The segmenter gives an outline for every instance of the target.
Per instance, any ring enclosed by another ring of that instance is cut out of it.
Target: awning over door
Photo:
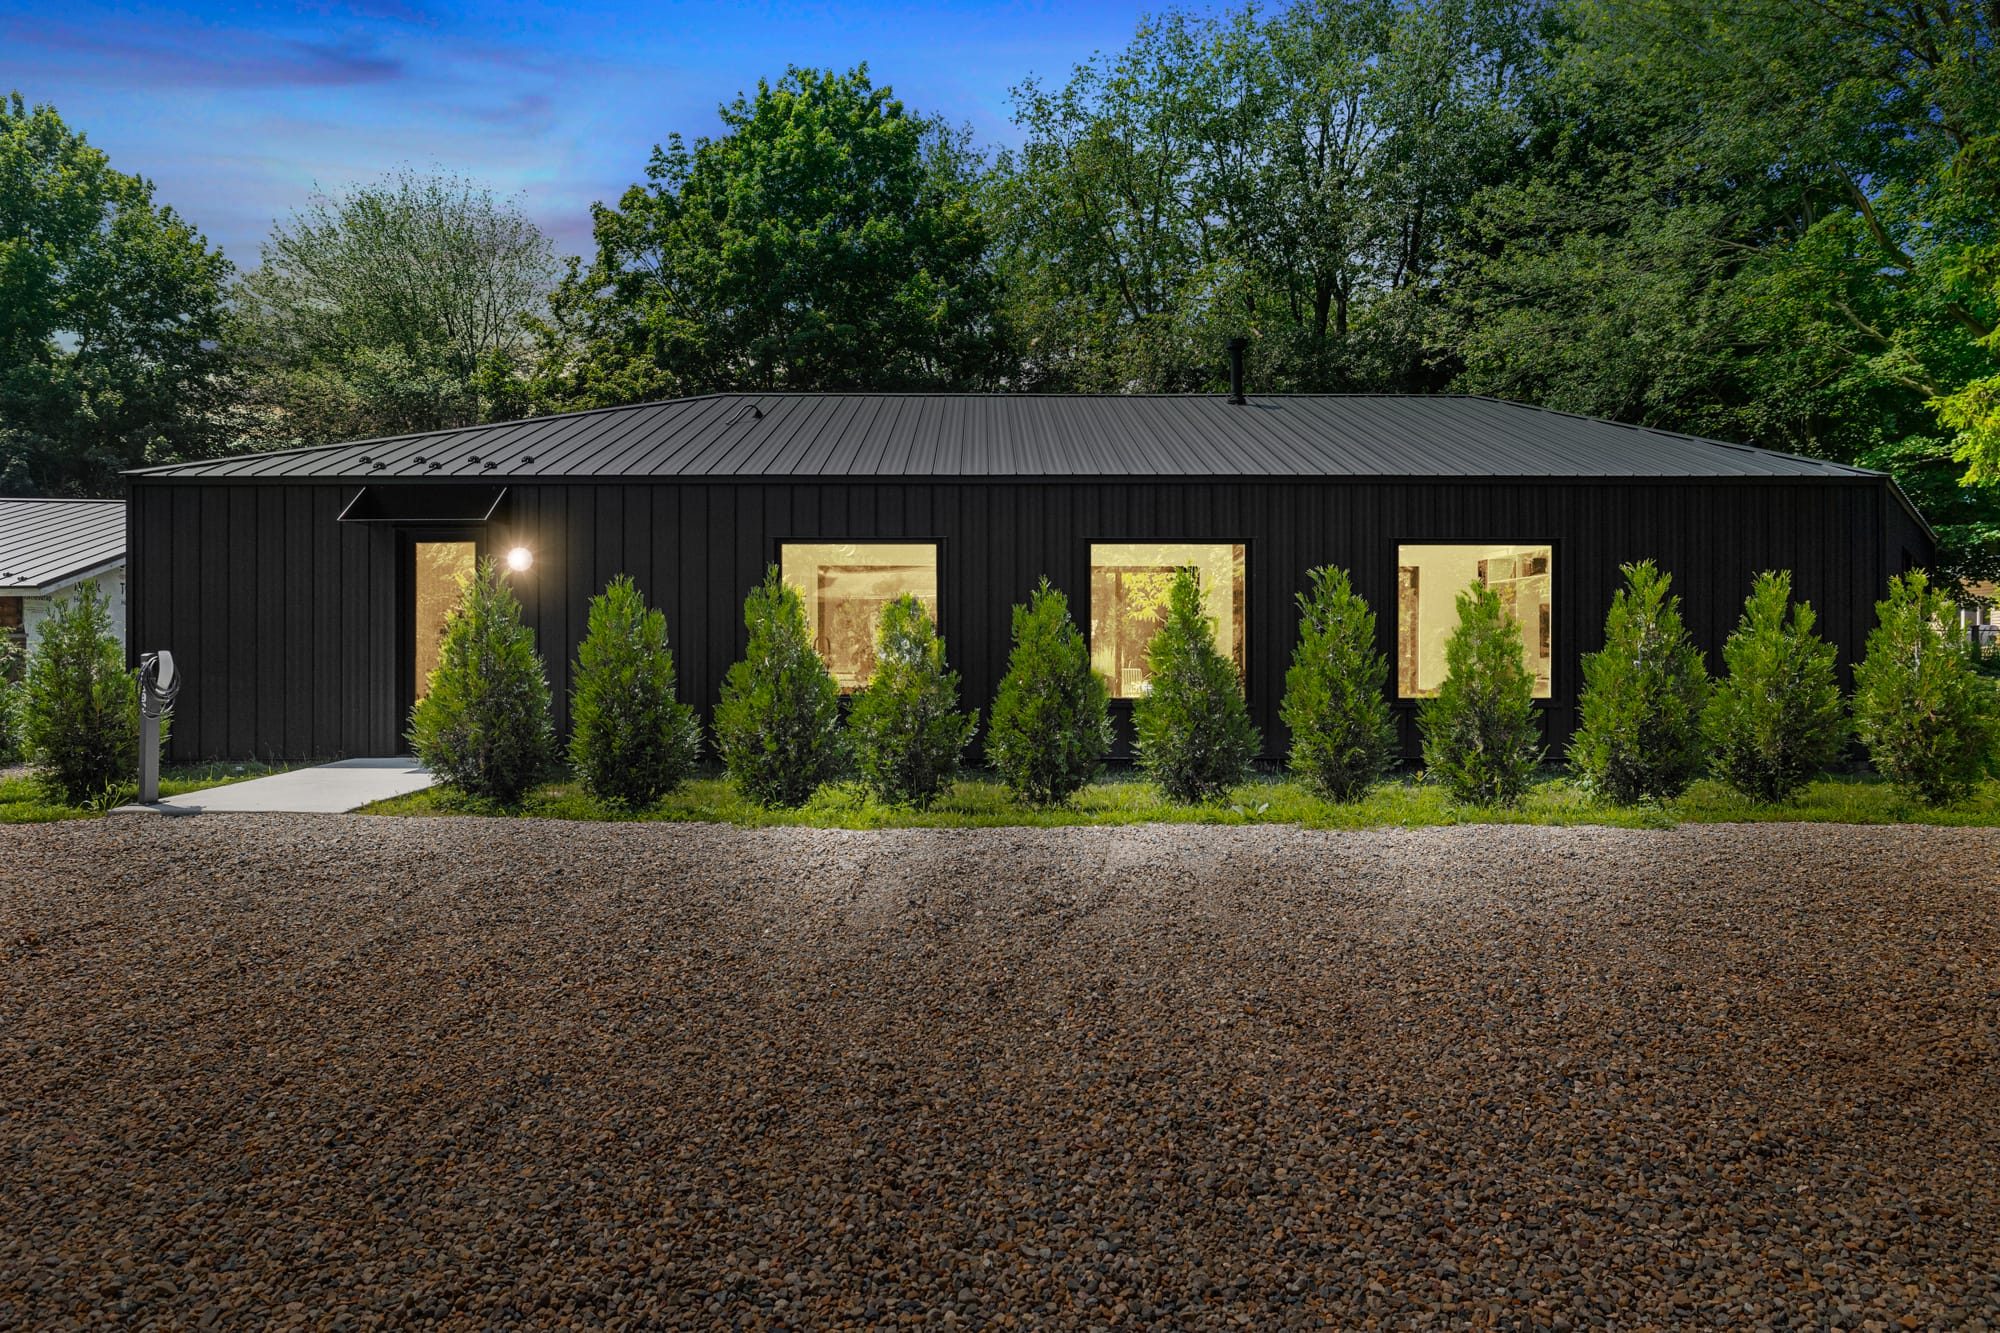
[[[339,521],[362,523],[433,524],[483,523],[494,519],[507,493],[506,486],[440,483],[404,485],[370,485],[362,488],[339,514]]]

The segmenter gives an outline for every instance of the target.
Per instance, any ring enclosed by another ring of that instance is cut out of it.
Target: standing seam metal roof
[[[710,395],[437,432],[137,469],[136,477],[368,481],[630,477],[701,479],[855,478],[1594,477],[1664,478],[1881,476],[1853,466],[1480,397],[1369,395],[1273,395],[1232,406],[1221,395],[791,394]]]
[[[78,578],[123,563],[126,545],[125,506],[122,501],[39,499],[0,499],[0,596],[42,596],[55,591]]]

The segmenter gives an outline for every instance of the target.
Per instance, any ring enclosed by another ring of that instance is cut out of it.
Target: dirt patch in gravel
[[[0,1326],[84,1323],[383,1325],[1134,1327],[1984,1327],[2000,1318],[2000,834],[1982,829],[1703,826],[1663,832],[1497,827],[1350,834],[1193,827],[875,833],[310,816],[207,817],[179,822],[129,818],[0,830]]]

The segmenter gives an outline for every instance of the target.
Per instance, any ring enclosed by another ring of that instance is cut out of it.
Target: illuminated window
[[[1398,554],[1398,679],[1401,698],[1425,697],[1436,694],[1446,675],[1446,645],[1457,624],[1457,595],[1476,582],[1492,588],[1522,632],[1524,664],[1534,685],[1534,698],[1551,698],[1552,630],[1552,548],[1547,545],[1402,545]]]
[[[1136,698],[1147,691],[1146,652],[1150,641],[1165,620],[1168,593],[1177,569],[1192,565],[1199,571],[1205,610],[1216,628],[1218,647],[1232,658],[1241,678],[1245,670],[1245,545],[1237,544],[1163,543],[1092,544],[1090,595],[1092,666],[1107,678],[1113,698]]]
[[[781,550],[781,576],[801,593],[816,648],[845,693],[865,688],[875,668],[874,644],[882,606],[905,593],[919,597],[934,618],[938,615],[938,547],[929,543],[785,543]]]
[[[427,696],[430,679],[439,664],[447,619],[460,602],[465,584],[475,576],[478,546],[472,541],[415,542],[415,621],[413,635],[413,675],[415,700],[421,700]]]

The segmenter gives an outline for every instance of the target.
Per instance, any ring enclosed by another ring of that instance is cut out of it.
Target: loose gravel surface
[[[129,817],[0,831],[0,1326],[1084,1327],[1990,1328],[2000,1316],[2000,833],[1926,828],[1703,826],[1667,832],[1489,827],[1351,834],[1193,827],[877,833],[330,816],[212,816],[182,821]]]

